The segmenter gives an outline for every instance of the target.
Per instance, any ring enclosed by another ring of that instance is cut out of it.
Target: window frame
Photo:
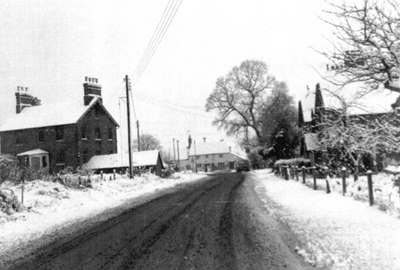
[[[94,130],[95,140],[100,140],[102,139],[101,135],[102,136],[100,127],[98,125]]]
[[[41,143],[45,141],[45,133],[44,129],[39,129],[38,132],[38,142]]]
[[[80,129],[81,136],[80,136],[82,140],[88,140],[89,137],[88,136],[87,127],[85,126],[81,126]]]
[[[58,150],[56,153],[56,164],[65,164],[66,162],[66,151],[62,150]]]
[[[56,141],[63,141],[65,137],[65,130],[64,126],[56,126],[55,129],[55,135]],[[59,134],[61,134],[61,137],[59,137]]]
[[[23,145],[22,131],[16,131],[15,136],[15,144],[18,145]]]

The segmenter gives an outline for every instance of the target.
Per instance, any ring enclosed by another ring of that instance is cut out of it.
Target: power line
[[[139,63],[139,66],[137,70],[137,76],[140,77],[147,67],[151,59],[158,47],[162,40],[164,36],[164,34],[168,28],[170,20],[171,20],[174,15],[177,5],[178,1],[169,1],[168,4],[162,18],[162,22],[156,31],[156,35],[154,33],[155,39],[151,41],[151,45],[147,48],[143,57]]]
[[[170,12],[170,8],[172,7],[173,0],[169,0],[166,6],[154,31],[149,41],[139,62],[137,67],[137,71],[143,66],[144,62],[145,59],[149,56],[150,52],[154,46],[155,42],[158,38],[160,31],[165,23],[166,15]]]
[[[153,34],[154,38],[148,43],[151,44],[146,49],[140,61],[136,71],[136,81],[138,80],[147,68],[151,60],[165,36],[173,20],[183,1],[184,0],[178,0],[176,1],[169,1],[166,7],[159,23],[155,30],[157,34]]]

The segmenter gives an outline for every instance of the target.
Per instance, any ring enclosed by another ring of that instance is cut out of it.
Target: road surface
[[[88,229],[83,233],[76,235],[65,241],[54,243],[14,263],[9,269],[34,270],[47,269],[52,270],[83,269],[87,270],[96,269],[214,269],[222,270],[249,269],[309,269],[293,251],[294,240],[290,232],[285,229],[268,215],[252,189],[252,183],[244,179],[243,175],[230,173],[212,176],[209,180],[186,186],[176,192],[167,194],[131,209],[114,218]]]

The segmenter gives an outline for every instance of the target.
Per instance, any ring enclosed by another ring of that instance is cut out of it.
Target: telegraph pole
[[[173,158],[174,164],[176,162],[175,147],[175,138],[172,139],[173,154]]]
[[[197,174],[197,160],[196,145],[196,140],[193,141],[194,147],[194,163],[195,171]]]
[[[132,157],[131,140],[131,136],[130,109],[129,95],[130,87],[129,79],[128,75],[125,75],[126,96],[127,114],[127,118],[128,136],[128,145],[129,163],[129,178],[133,179],[132,162]]]
[[[136,121],[137,129],[137,136],[138,148],[138,152],[139,152],[141,151],[140,142],[141,144],[140,140],[139,125],[139,120]]]
[[[177,145],[177,156],[178,160],[177,165],[178,163],[178,170],[180,167],[180,157],[179,144],[179,140],[176,141]]]

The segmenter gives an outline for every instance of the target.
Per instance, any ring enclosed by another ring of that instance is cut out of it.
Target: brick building
[[[299,152],[300,156],[310,159],[312,164],[327,163],[330,159],[330,161],[339,159],[337,152],[333,149],[324,149],[320,142],[319,134],[323,128],[323,119],[339,119],[337,112],[334,108],[327,106],[324,102],[320,84],[316,84],[313,99],[313,106],[308,121],[305,121],[305,115],[304,115],[301,101],[299,101],[298,110],[298,126],[301,132]],[[364,113],[349,113],[346,117],[353,122],[362,122],[366,123],[385,118],[390,119],[395,119],[399,115],[395,112],[399,110],[400,102],[400,98],[398,98],[395,103],[391,104],[392,110],[387,110],[386,112]],[[362,161],[362,165],[368,169],[372,169],[376,166],[378,170],[381,170],[388,159],[394,158],[398,160],[400,159],[400,155],[397,153],[379,153],[381,154],[375,157],[365,155]],[[376,165],[372,165],[376,162]]]
[[[36,169],[47,169],[51,172],[56,172],[66,167],[78,168],[95,155],[117,153],[117,141],[116,130],[118,124],[104,106],[102,102],[101,89],[97,79],[86,77],[83,86],[83,100],[79,102],[69,102],[49,104],[41,104],[40,100],[27,93],[25,88],[18,87],[16,94],[16,114],[5,121],[0,127],[0,152],[17,156],[28,165]]]

